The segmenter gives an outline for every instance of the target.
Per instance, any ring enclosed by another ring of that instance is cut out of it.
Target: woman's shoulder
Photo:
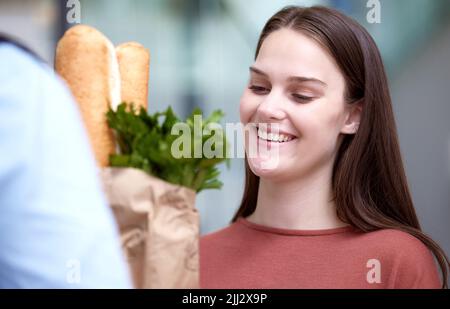
[[[389,265],[390,271],[394,276],[394,282],[393,283],[396,288],[418,288],[422,287],[433,288],[440,288],[440,282],[436,263],[432,253],[428,247],[418,238],[407,232],[395,229],[382,229],[380,230],[365,233],[361,236],[363,241],[368,244],[370,251],[376,253],[385,264]]]
[[[428,247],[419,239],[411,234],[407,232],[395,229],[381,229],[375,231],[364,233],[363,240],[369,242],[382,249],[388,250],[388,252],[399,253],[403,255],[409,255],[414,253],[414,255],[427,256],[430,254]]]
[[[212,232],[210,232],[200,237],[200,243],[203,244],[207,244],[222,243],[227,242],[238,234],[237,227],[237,223],[235,222]]]

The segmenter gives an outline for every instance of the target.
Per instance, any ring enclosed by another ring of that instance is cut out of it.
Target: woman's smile
[[[296,136],[280,130],[272,129],[264,125],[257,125],[255,130],[258,138],[258,147],[261,151],[261,147],[263,147],[269,151],[272,147],[280,147],[285,146],[289,144],[293,144],[297,140]]]

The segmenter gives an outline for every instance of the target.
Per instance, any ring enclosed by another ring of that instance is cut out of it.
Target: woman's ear
[[[362,102],[358,102],[356,103],[350,104],[347,106],[346,117],[343,127],[341,129],[341,133],[346,134],[355,134],[358,130],[361,118],[362,108]]]

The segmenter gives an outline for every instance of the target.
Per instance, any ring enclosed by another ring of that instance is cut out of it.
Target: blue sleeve
[[[67,88],[51,70],[11,44],[0,44],[0,288],[130,288],[131,283],[120,247],[118,232],[111,212],[102,193],[98,177],[98,172],[77,107]]]

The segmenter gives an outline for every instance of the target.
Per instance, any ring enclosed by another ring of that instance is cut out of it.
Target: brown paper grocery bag
[[[132,168],[113,168],[109,167],[101,170],[101,175],[106,196],[112,208],[120,230],[122,244],[136,288],[199,288],[199,259],[198,252],[199,230],[199,214],[195,207],[195,192],[188,188],[172,184],[151,176],[140,170]]]

